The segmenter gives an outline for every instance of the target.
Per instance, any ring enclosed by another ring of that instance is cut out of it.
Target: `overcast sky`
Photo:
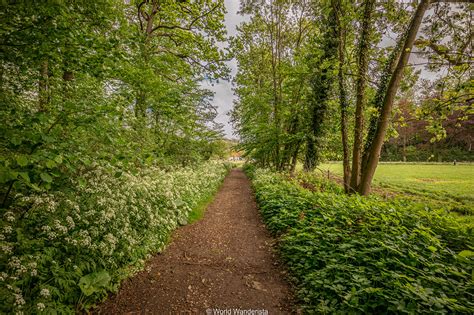
[[[233,134],[233,129],[229,122],[228,112],[232,109],[234,97],[232,90],[232,85],[230,81],[219,80],[219,83],[214,83],[214,87],[207,82],[203,83],[203,87],[207,88],[215,93],[213,104],[217,106],[218,110],[218,116],[215,121],[224,125],[224,130],[227,138],[237,138]],[[225,4],[227,11],[225,18],[225,24],[227,28],[228,35],[232,36],[236,35],[236,26],[246,19],[245,18],[237,14],[240,4],[240,0],[225,0]],[[237,64],[235,60],[233,60],[227,63],[231,70],[232,76],[236,74],[237,68]]]

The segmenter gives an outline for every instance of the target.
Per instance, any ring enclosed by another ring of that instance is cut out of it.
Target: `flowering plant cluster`
[[[115,167],[94,165],[81,179],[71,179],[72,188],[54,192],[17,196],[18,202],[4,213],[0,225],[1,262],[0,267],[0,313],[36,313],[53,311],[71,313],[78,309],[85,309],[106,296],[108,291],[117,289],[120,281],[143,268],[145,259],[164,248],[171,231],[181,224],[186,224],[190,212],[215,192],[228,170],[222,163],[208,162],[197,166],[165,170],[153,167],[136,172],[120,171]]]

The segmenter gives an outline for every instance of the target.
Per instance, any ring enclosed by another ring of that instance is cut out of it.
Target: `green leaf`
[[[465,250],[461,251],[458,255],[458,256],[466,258],[472,257],[474,256],[474,252],[469,250]]]
[[[56,162],[53,160],[47,160],[45,164],[46,164],[47,168],[51,169],[55,167],[56,166]]]
[[[45,143],[50,143],[54,142],[54,138],[50,136],[46,135],[42,135],[41,137],[43,141],[47,142]]]
[[[11,143],[15,145],[17,145],[21,144],[22,140],[21,142],[21,139],[14,137],[13,136],[10,140]]]
[[[86,182],[84,178],[80,177],[79,179],[78,177],[78,182],[80,187],[84,187],[86,186]]]
[[[63,159],[61,155],[57,155],[54,159],[56,163],[61,164]]]
[[[52,182],[52,178],[49,174],[45,173],[41,173],[40,176],[42,180],[48,183],[51,183]]]
[[[87,275],[80,278],[79,282],[79,286],[82,292],[87,296],[89,296],[96,292],[99,292],[105,289],[108,285],[111,279],[110,275],[107,271],[103,270],[104,271],[95,272]]]
[[[17,164],[22,167],[25,167],[28,163],[28,159],[24,156],[18,156],[16,159]]]
[[[114,176],[116,178],[117,178],[121,177],[122,173],[122,172],[119,171],[115,173]]]
[[[25,180],[25,182],[29,183],[30,181],[30,180],[29,176],[27,172],[21,172],[20,171],[19,176]]]

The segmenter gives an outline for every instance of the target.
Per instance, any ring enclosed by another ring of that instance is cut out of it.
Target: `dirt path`
[[[260,219],[249,181],[241,170],[232,170],[225,180],[215,199],[208,207],[203,219],[193,224],[179,228],[174,234],[172,242],[162,254],[157,255],[148,262],[147,270],[124,282],[118,294],[110,297],[98,310],[102,314],[220,314],[209,309],[267,310],[269,314],[287,314],[292,313],[290,288],[284,279],[286,273],[278,264],[271,247],[272,240]]]

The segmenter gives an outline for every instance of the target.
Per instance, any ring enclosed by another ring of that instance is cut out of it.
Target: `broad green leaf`
[[[79,282],[79,286],[82,292],[87,296],[89,296],[96,292],[99,292],[105,289],[108,285],[111,279],[110,275],[107,271],[103,270],[104,271],[95,272],[84,276],[80,278]]]
[[[22,155],[23,156],[19,156],[16,158],[16,162],[17,162],[19,166],[23,167],[27,165],[28,164],[28,160],[27,157],[26,157]]]
[[[15,145],[20,145],[22,141],[20,141],[22,140],[16,137],[12,137],[10,140],[11,143]]]
[[[49,174],[45,173],[41,173],[40,176],[42,180],[48,183],[51,183],[52,182],[52,178]]]
[[[61,155],[58,155],[53,159],[57,162],[55,163],[61,164],[63,159]]]
[[[50,169],[54,168],[56,166],[56,162],[53,160],[47,160],[45,164],[46,164],[46,166]]]
[[[22,178],[28,183],[30,182],[30,180],[29,176],[27,172],[21,172],[20,171],[19,176]]]
[[[469,250],[465,250],[461,251],[458,255],[458,256],[466,258],[472,257],[474,256],[474,252]]]

